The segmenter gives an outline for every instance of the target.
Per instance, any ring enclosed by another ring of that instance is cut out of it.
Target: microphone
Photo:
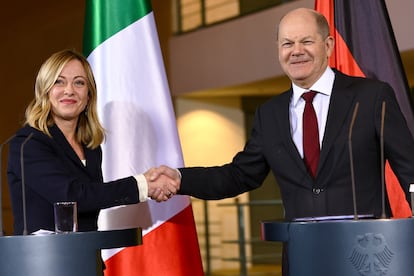
[[[385,117],[386,103],[384,100],[382,103],[381,117],[380,136],[380,149],[381,169],[381,175],[382,195],[382,211],[381,218],[386,218],[385,209],[385,169],[384,167],[385,163],[384,156],[384,136],[383,138],[384,127]]]
[[[2,174],[3,170],[3,166],[2,162],[3,150],[4,146],[9,143],[11,139],[15,137],[15,134],[14,134],[4,141],[0,146],[0,187],[0,236],[2,236],[4,235],[3,230],[3,219],[2,202],[2,198],[3,180]]]
[[[358,101],[355,105],[350,125],[349,129],[348,138],[349,153],[350,163],[351,176],[352,194],[353,205],[354,213],[354,220],[358,220],[358,216],[356,198],[355,178],[354,173],[353,155],[352,150],[352,132],[355,121],[357,114],[359,105]]]
[[[27,225],[26,206],[26,202],[25,183],[24,162],[24,147],[26,143],[30,140],[34,133],[30,133],[25,139],[22,143],[20,149],[20,155],[21,175],[21,179],[22,193],[22,197],[23,225],[23,235],[27,235]]]

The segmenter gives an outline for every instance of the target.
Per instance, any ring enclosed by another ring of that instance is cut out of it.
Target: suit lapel
[[[328,113],[326,126],[323,139],[317,175],[318,179],[319,172],[323,170],[324,165],[327,160],[333,144],[341,131],[346,125],[347,120],[352,113],[355,103],[355,93],[348,87],[353,84],[353,79],[335,70],[335,79]],[[304,163],[293,141],[291,133],[289,113],[290,101],[293,92],[291,88],[288,92],[280,95],[274,110],[275,117],[278,123],[278,129],[282,131],[276,135],[283,135],[283,143],[287,152],[297,164],[298,168],[308,175],[310,180],[313,178],[308,174]],[[324,183],[320,183],[320,187],[324,186]]]
[[[280,135],[283,135],[283,143],[285,148],[287,152],[295,162],[300,170],[307,173],[306,167],[302,159],[292,138],[291,130],[289,108],[290,110],[290,103],[293,92],[292,87],[288,92],[280,95],[280,99],[279,104],[275,109],[275,115],[279,125],[279,128],[281,131]]]
[[[355,95],[352,90],[346,88],[352,83],[352,79],[338,72],[335,71],[336,75],[331,97],[326,126],[324,135],[322,145],[319,164],[318,168],[318,172],[322,169],[327,158],[329,154],[331,148],[339,133],[346,125],[346,121],[352,113],[352,108],[354,107]]]
[[[60,130],[55,124],[54,126],[53,126],[49,128],[50,132],[51,133],[54,140],[58,143],[65,154],[72,161],[76,164],[83,169],[85,169],[85,167],[80,160],[73,149],[68,142],[63,134]]]

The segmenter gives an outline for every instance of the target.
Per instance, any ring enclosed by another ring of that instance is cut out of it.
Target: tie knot
[[[301,97],[305,100],[306,103],[312,103],[313,99],[317,93],[318,92],[312,91],[307,91],[309,92],[304,92]]]

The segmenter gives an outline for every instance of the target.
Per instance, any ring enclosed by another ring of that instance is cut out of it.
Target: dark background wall
[[[0,144],[4,141],[20,127],[24,119],[24,110],[33,97],[34,93],[34,83],[37,72],[43,61],[53,53],[66,48],[71,48],[81,52],[82,48],[85,0],[58,1],[54,0],[39,0],[35,1],[2,1],[0,12],[0,52],[1,56],[0,75]],[[157,21],[164,22],[158,26],[161,44],[166,46],[169,34],[171,13],[170,8],[170,0],[152,0],[153,10]],[[8,234],[12,234],[12,217],[6,179],[6,169],[2,168],[1,174],[3,181],[2,197],[3,201],[4,231]],[[5,146],[2,159],[5,168],[7,148]]]
[[[25,107],[34,96],[34,80],[41,63],[52,53],[65,48],[73,48],[81,52],[82,41],[84,9],[85,5],[85,0],[55,1],[39,0],[41,1],[27,1],[23,3],[19,1],[3,1],[0,11],[0,35],[1,39],[0,48],[1,57],[0,78],[1,97],[0,104],[0,141],[2,142],[15,132],[23,123]],[[3,201],[4,231],[8,234],[12,234],[12,217],[6,179],[5,168],[2,168],[3,190]],[[2,155],[4,167],[6,163],[7,146]]]

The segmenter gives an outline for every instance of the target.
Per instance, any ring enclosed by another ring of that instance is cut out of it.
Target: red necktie
[[[302,93],[302,97],[306,102],[303,114],[303,139],[304,161],[306,166],[309,172],[313,178],[315,178],[318,164],[319,160],[320,149],[319,144],[319,139],[318,124],[316,114],[312,102],[317,92],[313,91]]]

